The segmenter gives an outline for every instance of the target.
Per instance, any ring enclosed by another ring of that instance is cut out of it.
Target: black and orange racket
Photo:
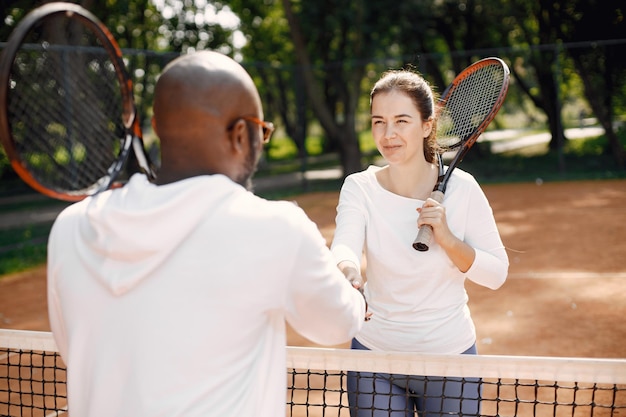
[[[438,155],[439,179],[430,197],[439,202],[443,201],[445,191],[452,173],[496,115],[503,103],[508,90],[510,75],[509,69],[505,62],[498,58],[490,57],[476,62],[462,71],[444,91],[438,103],[436,127],[437,143],[440,149]],[[428,251],[433,232],[432,227],[424,224],[419,230],[412,247],[419,251]],[[447,169],[444,171],[443,154],[453,155]]]
[[[110,32],[93,14],[76,4],[57,2],[44,5],[28,13],[11,34],[0,59],[0,138],[14,170],[31,187],[47,196],[67,201],[77,201],[114,185],[129,162],[131,153],[138,168],[154,180],[155,174],[154,168],[144,148],[141,127],[134,102],[132,81],[128,77],[120,48]]]

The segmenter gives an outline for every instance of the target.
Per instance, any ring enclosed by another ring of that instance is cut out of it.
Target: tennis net
[[[427,355],[317,348],[287,347],[287,416],[350,416],[348,397],[356,398],[352,408],[373,416],[432,416],[436,415],[525,416],[583,417],[626,416],[626,359],[610,359],[472,355]],[[0,416],[57,416],[66,414],[66,372],[50,333],[0,329]],[[462,404],[462,411],[454,410],[455,404]]]

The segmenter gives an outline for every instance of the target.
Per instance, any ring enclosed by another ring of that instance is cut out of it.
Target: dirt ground
[[[479,352],[483,354],[508,355],[626,358],[626,180],[566,182],[561,183],[489,185],[483,187],[490,201],[511,261],[509,279],[499,290],[492,291],[468,282],[466,287],[470,297],[470,306],[477,328]],[[48,330],[45,289],[45,268],[41,267],[0,279],[0,327],[12,329]],[[332,239],[337,192],[302,195],[295,199],[316,223],[328,241]],[[288,336],[289,345],[312,346],[310,342],[290,330]]]

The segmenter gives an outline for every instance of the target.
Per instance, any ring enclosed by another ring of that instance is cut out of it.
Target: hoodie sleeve
[[[58,269],[56,266],[58,261],[60,246],[62,243],[62,228],[60,220],[64,214],[61,214],[53,226],[49,235],[47,251],[48,255],[47,270],[47,292],[48,312],[50,327],[54,338],[62,358],[67,359],[67,335],[63,319],[63,316],[57,291],[57,283]]]
[[[302,237],[299,246],[295,252],[292,277],[287,294],[287,322],[300,334],[315,343],[326,345],[333,345],[348,342],[360,331],[365,315],[365,301],[359,292],[351,286],[337,267],[334,259],[323,238],[314,223],[307,218],[300,222],[303,226],[301,231]]]

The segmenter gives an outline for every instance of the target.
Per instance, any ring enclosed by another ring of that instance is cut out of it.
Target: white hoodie
[[[59,216],[51,231],[48,249],[48,297],[51,328],[67,367],[69,412],[74,416],[92,417],[225,416],[285,416],[286,363],[285,358],[285,319],[301,334],[316,343],[330,345],[349,341],[360,329],[364,315],[364,301],[342,276],[314,223],[293,203],[269,201],[259,198],[222,175],[202,176],[163,186],[151,185],[143,175],[134,175],[125,187],[102,193],[66,208]]]

